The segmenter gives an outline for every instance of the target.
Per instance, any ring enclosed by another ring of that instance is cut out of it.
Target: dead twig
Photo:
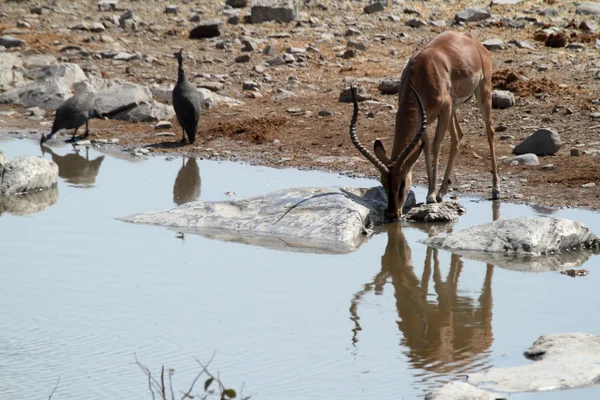
[[[56,391],[59,385],[60,381],[60,375],[59,375],[55,386],[51,393],[50,394],[48,398],[48,400],[52,400],[51,399],[53,395]]]

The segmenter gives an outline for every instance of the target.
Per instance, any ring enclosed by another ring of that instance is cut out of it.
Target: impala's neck
[[[407,66],[401,80],[399,91],[399,95],[398,110],[396,116],[394,142],[391,155],[391,160],[395,159],[410,142],[417,133],[420,126],[419,112],[417,100],[409,85],[418,88],[417,82],[410,70],[412,69]]]

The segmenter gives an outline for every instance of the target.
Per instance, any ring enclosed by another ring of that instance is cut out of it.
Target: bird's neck
[[[181,62],[179,63],[178,74],[178,82],[182,82],[186,80],[186,77],[185,72],[183,68],[183,63]]]

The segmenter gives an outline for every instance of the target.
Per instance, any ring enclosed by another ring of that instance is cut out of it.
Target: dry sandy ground
[[[536,46],[534,51],[513,46],[492,52],[496,88],[507,87],[509,71],[519,71],[531,80],[510,87],[517,96],[516,105],[510,109],[493,111],[494,124],[497,128],[496,151],[499,158],[510,156],[513,147],[541,126],[558,131],[564,144],[557,154],[540,158],[540,167],[512,166],[499,162],[504,200],[563,207],[580,207],[600,209],[600,186],[585,188],[580,185],[597,181],[600,175],[595,149],[600,149],[600,120],[591,117],[600,107],[600,80],[594,78],[600,68],[600,51],[593,47],[598,34],[587,34],[576,28],[581,21],[594,18],[576,15],[574,3],[529,1],[513,6],[492,6],[492,20],[465,26],[410,28],[405,22],[420,15],[423,20],[452,20],[454,14],[469,5],[488,7],[489,2],[396,2],[380,14],[363,14],[363,2],[332,1],[310,2],[301,8],[300,23],[223,24],[221,37],[208,40],[190,40],[187,32],[196,24],[187,20],[197,9],[202,11],[201,20],[217,17],[225,21],[223,1],[203,1],[177,3],[179,15],[164,14],[165,2],[135,1],[118,2],[119,9],[132,9],[144,24],[137,32],[125,32],[114,26],[102,34],[66,28],[77,23],[101,21],[112,15],[120,16],[124,11],[98,12],[95,2],[59,1],[53,6],[59,13],[47,10],[42,15],[28,16],[30,2],[6,2],[3,6],[0,31],[27,40],[28,48],[19,50],[24,54],[51,54],[100,72],[103,77],[119,78],[145,85],[157,83],[165,86],[176,81],[176,65],[172,52],[183,46],[191,59],[185,64],[189,77],[198,84],[221,82],[223,86],[219,93],[243,101],[246,105],[237,107],[221,105],[203,112],[199,137],[193,145],[179,145],[180,133],[174,117],[173,136],[159,136],[152,123],[95,120],[91,122],[93,138],[117,138],[124,148],[147,146],[151,151],[197,153],[200,157],[239,160],[271,166],[332,170],[360,176],[377,176],[377,170],[361,156],[349,141],[348,128],[352,111],[351,104],[338,102],[339,92],[352,82],[365,86],[376,102],[362,103],[357,133],[368,148],[375,138],[381,138],[387,148],[391,147],[397,96],[380,94],[377,87],[384,78],[398,78],[409,55],[443,30],[452,29],[469,32],[482,41],[491,38],[526,40]],[[473,101],[461,109],[459,118],[465,134],[454,170],[451,191],[487,197],[492,193],[489,152],[480,115]],[[82,46],[91,51],[116,47],[156,57],[155,61],[138,60],[123,62],[81,55],[65,56],[59,49],[68,44]],[[269,44],[281,55],[289,47],[315,47],[319,52],[308,52],[306,66],[295,64],[267,68],[263,73],[254,69],[269,58],[260,51]],[[583,50],[549,48],[535,39],[537,31],[550,26],[563,27],[571,42],[584,42]],[[23,108],[1,104],[0,111],[17,110],[18,114],[0,117],[4,126],[49,129],[52,114],[43,121],[31,121]],[[348,40],[362,40],[367,48],[354,58],[344,59],[335,55],[346,48]],[[243,54],[240,39],[244,35],[258,44],[247,63],[234,62],[235,57]],[[511,29],[500,17],[537,19],[537,24],[528,22],[523,29]],[[415,182],[425,184],[426,176],[422,156],[414,168]],[[242,82],[248,80],[261,83],[260,96],[242,90]],[[561,14],[557,17],[539,16],[539,11],[554,6]],[[344,37],[347,28],[359,29],[363,37]],[[277,89],[289,90],[294,96],[283,100],[277,97]],[[449,142],[446,137],[440,169],[442,176]],[[584,154],[578,158],[570,155],[571,148],[579,148]],[[220,40],[232,45],[223,51],[215,47]],[[31,28],[16,28],[18,21],[29,21]],[[335,34],[332,39],[320,40],[325,33]],[[320,110],[328,110],[331,116],[319,117]],[[101,35],[110,36],[115,42],[102,41]],[[548,65],[548,71],[537,71],[540,65]],[[394,22],[387,17],[392,13],[400,19]],[[250,14],[249,7],[240,11],[242,16]]]

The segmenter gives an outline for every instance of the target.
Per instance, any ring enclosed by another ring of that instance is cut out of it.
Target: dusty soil
[[[358,176],[377,176],[377,170],[361,156],[349,141],[348,128],[353,106],[338,101],[340,91],[351,83],[367,87],[373,101],[361,103],[357,135],[367,147],[378,137],[391,149],[397,96],[379,94],[378,85],[385,78],[398,79],[407,60],[414,51],[446,29],[468,31],[479,39],[525,40],[535,46],[535,51],[507,45],[501,50],[493,51],[494,87],[515,92],[516,106],[492,112],[497,131],[496,146],[504,200],[560,207],[582,207],[600,210],[600,186],[585,188],[580,185],[598,181],[600,172],[596,149],[600,150],[600,120],[591,116],[600,109],[599,50],[593,48],[599,35],[579,31],[579,22],[594,18],[576,15],[573,2],[547,3],[535,0],[512,6],[492,6],[492,19],[466,26],[410,28],[405,21],[419,17],[425,21],[444,20],[450,25],[455,13],[469,5],[488,7],[489,1],[461,2],[395,2],[383,12],[369,15],[362,12],[363,2],[327,1],[301,3],[299,22],[228,25],[223,1],[177,2],[178,15],[164,14],[164,1],[119,1],[117,11],[98,12],[95,2],[58,1],[41,15],[29,15],[30,1],[5,2],[0,20],[0,31],[27,40],[27,48],[15,50],[25,54],[51,54],[66,61],[79,63],[84,70],[145,85],[158,83],[165,86],[176,81],[176,63],[171,54],[182,46],[189,57],[185,67],[194,83],[221,82],[225,86],[218,93],[243,101],[244,106],[232,107],[221,105],[204,111],[197,143],[180,145],[181,133],[174,117],[171,137],[154,129],[154,123],[91,120],[92,139],[117,138],[124,150],[145,146],[154,152],[197,153],[200,157],[237,160],[278,167],[295,167],[337,171]],[[491,194],[490,158],[483,123],[474,101],[460,108],[460,119],[465,135],[455,167],[451,187],[452,192],[487,197]],[[541,126],[559,131],[564,145],[555,156],[540,157],[540,167],[511,166],[500,161],[510,155],[513,147]],[[142,23],[137,32],[125,32],[112,24],[101,34],[67,28],[82,22],[89,23],[120,15],[131,8]],[[284,54],[287,47],[317,48],[306,53],[307,63],[294,63],[257,72],[255,68],[271,57],[261,53],[266,44],[275,47],[277,54]],[[53,113],[42,121],[31,121],[26,109],[0,104],[2,126],[49,130]],[[221,37],[207,40],[189,40],[188,30],[197,24],[187,19],[197,11],[202,11],[201,20],[216,18],[223,20]],[[542,29],[552,26],[563,28],[568,40],[585,44],[582,50],[545,47]],[[156,61],[137,60],[124,62],[94,57],[92,52],[115,47],[156,57]],[[363,41],[368,50],[358,51],[356,58],[344,59],[336,55],[344,51],[349,40]],[[81,45],[93,55],[67,55],[59,50],[66,45]],[[417,184],[427,182],[422,156],[413,169]],[[534,18],[521,29],[512,29],[501,19]],[[242,53],[242,35],[258,43],[256,52]],[[242,90],[242,81],[253,80],[261,85],[259,94]],[[560,12],[558,17],[539,16],[537,12],[551,6]],[[439,169],[442,177],[449,143],[447,136]],[[293,92],[293,97],[278,99],[279,88]],[[238,63],[233,60],[241,54],[250,54],[250,62]],[[363,35],[345,37],[348,28],[358,29]],[[16,28],[18,21],[28,21],[32,28]],[[581,149],[581,157],[571,157],[571,148]],[[231,45],[222,51],[215,44],[224,41]],[[249,7],[239,10],[241,17],[250,13]],[[319,117],[320,110],[328,110],[331,116]],[[325,32],[335,35],[322,41]],[[388,18],[392,14],[400,18],[396,22]],[[19,111],[12,116],[3,112],[12,110]]]

